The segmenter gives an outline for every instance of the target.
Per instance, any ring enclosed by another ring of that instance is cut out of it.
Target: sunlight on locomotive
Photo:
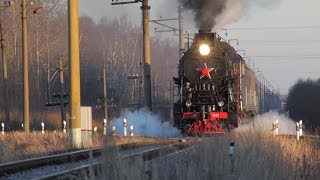
[[[204,44],[200,45],[200,46],[199,50],[201,55],[205,56],[209,54],[210,52],[210,48],[207,44]]]

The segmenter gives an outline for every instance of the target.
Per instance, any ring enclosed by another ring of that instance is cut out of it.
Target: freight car
[[[205,30],[201,30],[195,36],[194,42],[179,61],[179,76],[173,78],[175,84],[179,95],[173,106],[173,116],[174,126],[180,129],[184,133],[190,135],[219,133],[223,133],[227,129],[231,129],[238,126],[244,116],[254,116],[259,112],[261,103],[259,102],[261,85],[258,80],[254,72],[245,62],[241,56],[237,54],[235,49],[225,42],[221,41],[217,34]]]

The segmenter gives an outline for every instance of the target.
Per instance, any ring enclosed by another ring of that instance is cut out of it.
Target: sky
[[[316,79],[320,78],[320,22],[318,19],[320,15],[319,9],[320,5],[320,0],[273,0],[272,6],[256,5],[251,6],[243,12],[238,21],[228,24],[223,27],[227,29],[228,34],[225,37],[225,31],[217,32],[225,39],[239,39],[239,45],[234,41],[230,42],[237,50],[245,50],[245,55],[239,51],[240,55],[245,56],[248,63],[258,71],[272,84],[275,89],[279,89],[281,94],[287,94],[289,90],[296,82],[300,78],[305,79],[307,78]],[[127,15],[134,22],[138,25],[141,24],[141,12],[139,8],[141,4],[134,4],[115,6],[110,6],[111,0],[79,0],[79,9],[81,14],[89,15],[97,21],[104,16],[111,19]],[[177,10],[178,4],[173,0],[149,0],[151,8],[150,14],[151,19],[168,18],[173,18],[177,17]],[[190,33],[197,32],[191,11],[184,11],[186,30]],[[155,36],[162,36],[156,33],[151,34]],[[267,2],[269,0],[258,0]],[[177,27],[177,24],[170,24]]]

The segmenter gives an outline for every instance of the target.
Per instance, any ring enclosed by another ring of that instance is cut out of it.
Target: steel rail
[[[72,152],[63,153],[55,155],[45,156],[42,157],[23,160],[0,164],[0,180],[2,176],[6,176],[14,173],[28,170],[41,167],[47,165],[54,165],[66,163],[71,162],[77,162],[77,161],[89,159],[91,157],[96,157],[101,156],[103,150],[102,146],[97,148],[89,149],[76,151]],[[135,142],[118,145],[114,146],[120,151],[127,150],[149,145],[162,144],[168,144],[174,142],[174,140],[172,139],[164,139],[161,141],[160,139],[154,138],[154,141],[149,141],[151,142],[147,141],[153,138],[146,138],[146,142]]]
[[[79,175],[86,177],[88,177],[93,176],[91,175],[97,176],[98,172],[101,172],[102,166],[101,162],[95,162],[97,163],[93,163],[79,167],[71,169],[58,173],[52,174],[34,179],[35,180],[48,180],[61,179],[59,180],[74,178],[79,178]],[[139,153],[135,153],[127,155],[122,156],[121,158],[126,159],[134,159],[138,157],[140,157],[145,161],[151,160],[155,158],[167,155],[176,152],[180,151],[184,149],[188,148],[194,144],[190,142],[180,142],[174,144],[166,145],[162,147],[156,148],[149,150],[144,151]]]

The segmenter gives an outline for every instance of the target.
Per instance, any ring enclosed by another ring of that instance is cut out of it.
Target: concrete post
[[[277,122],[273,121],[272,126],[272,131],[274,137],[275,135],[276,123]]]
[[[235,142],[231,142],[229,145],[229,153],[231,166],[230,169],[230,173],[233,174],[234,172],[234,160],[233,156],[235,149]]]
[[[303,134],[302,121],[301,119],[299,122],[299,135],[301,138]]]
[[[2,134],[6,133],[5,132],[5,124],[3,123],[1,123],[2,130]]]
[[[279,133],[279,121],[277,119],[275,122],[276,127],[275,125],[275,134],[278,135]]]
[[[103,135],[106,135],[107,133],[107,121],[108,120],[104,119],[103,126]]]
[[[41,124],[42,134],[44,134],[44,123],[42,121]]]
[[[300,131],[299,122],[296,122],[296,137],[299,142],[300,139]]]
[[[130,136],[134,136],[134,130],[132,124],[130,127]]]
[[[63,121],[63,133],[66,133],[66,121]]]
[[[127,136],[127,120],[125,118],[123,122],[124,132],[124,136]]]
[[[114,125],[112,128],[112,135],[115,136],[116,134],[116,127]]]

